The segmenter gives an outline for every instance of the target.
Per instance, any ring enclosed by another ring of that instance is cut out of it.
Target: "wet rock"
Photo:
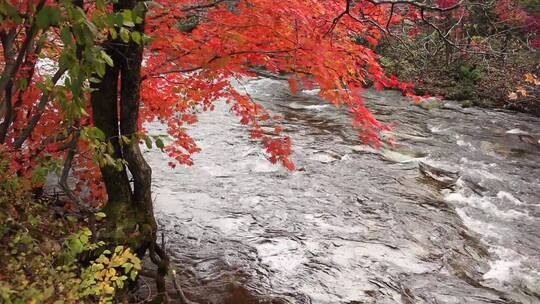
[[[426,154],[418,151],[414,151],[403,147],[398,149],[393,150],[387,149],[381,149],[380,154],[387,160],[398,163],[402,163],[413,162],[421,160]]]
[[[165,158],[157,151],[150,152],[154,181],[156,212],[166,236],[171,259],[178,268],[178,279],[186,293],[201,303],[266,303],[277,300],[286,303],[343,304],[347,303],[390,304],[404,303],[431,304],[537,303],[539,258],[540,235],[538,199],[539,154],[516,135],[505,134],[506,130],[519,129],[538,139],[540,135],[540,119],[518,114],[458,107],[454,110],[428,111],[410,107],[411,101],[394,92],[366,91],[366,103],[381,121],[392,125],[398,148],[383,156],[383,151],[362,146],[347,114],[344,109],[317,111],[315,106],[327,103],[316,96],[291,98],[286,82],[259,79],[246,85],[253,97],[264,101],[264,106],[283,117],[282,123],[293,142],[293,159],[302,172],[274,171],[264,169],[267,161],[258,142],[252,141],[225,106],[212,113],[201,113],[198,125],[189,131],[202,147],[201,153],[194,156],[195,166],[167,168]],[[493,153],[493,147],[482,149],[483,141],[509,146],[529,147],[526,154],[518,158],[511,154]],[[467,142],[463,146],[455,142],[457,138]]]
[[[452,171],[439,168],[428,164],[424,162],[419,162],[419,168],[420,172],[425,176],[430,178],[438,182],[444,187],[449,187],[455,184],[459,176],[459,172]]]
[[[444,106],[444,102],[440,99],[434,97],[430,97],[430,98],[423,99],[423,100],[417,103],[415,103],[415,105],[426,110],[441,108]]]
[[[310,160],[314,160],[325,164],[330,163],[331,163],[340,159],[342,158],[337,154],[333,152],[329,151],[320,151],[313,154],[309,157]]]
[[[470,100],[463,100],[461,103],[462,108],[469,108],[473,106],[474,105],[472,101]]]

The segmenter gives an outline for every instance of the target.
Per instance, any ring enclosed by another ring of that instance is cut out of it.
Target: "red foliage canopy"
[[[302,87],[319,86],[321,97],[338,106],[347,106],[353,118],[353,124],[365,142],[374,145],[380,145],[379,132],[388,128],[374,117],[364,105],[361,92],[368,81],[373,81],[376,88],[395,87],[410,95],[410,84],[401,83],[394,77],[387,77],[373,50],[387,28],[406,19],[418,17],[418,7],[406,3],[397,11],[392,4],[381,4],[376,1],[312,0],[277,1],[267,0],[221,0],[205,1],[183,0],[159,0],[145,3],[147,9],[145,34],[153,39],[145,46],[142,92],[141,124],[158,119],[167,124],[173,142],[164,149],[181,164],[192,164],[191,155],[200,150],[184,126],[195,123],[200,110],[213,110],[215,101],[226,101],[240,118],[241,123],[250,127],[252,137],[260,139],[273,160],[292,170],[290,138],[282,135],[276,119],[245,92],[239,91],[233,86],[233,81],[253,75],[252,68],[263,68],[269,71],[288,75],[291,90],[294,94]],[[0,9],[3,19],[0,29],[3,48],[0,55],[3,72],[10,80],[2,83],[2,92],[9,84],[8,96],[1,96],[4,105],[3,123],[7,125],[3,146],[7,151],[18,151],[10,167],[16,172],[31,171],[44,160],[63,156],[66,146],[75,136],[72,130],[92,125],[88,115],[92,109],[88,103],[72,83],[65,85],[59,77],[49,77],[53,74],[63,75],[57,63],[67,59],[61,54],[72,38],[62,28],[59,13],[68,15],[58,2],[41,0],[6,0]],[[92,158],[91,142],[78,138],[76,160],[81,187],[99,188],[99,172]],[[92,23],[111,10],[111,5],[102,0],[83,4],[83,11],[87,15],[81,26],[82,30],[94,30]],[[46,8],[59,8],[46,10],[44,29],[33,31],[35,17]],[[38,123],[21,146],[19,140],[35,116]],[[268,135],[261,131],[261,122],[275,125],[275,134]],[[109,33],[106,27],[99,27],[95,44],[100,45],[99,37]],[[42,39],[40,47],[28,47],[25,41]],[[9,66],[15,63],[17,69],[10,75]],[[96,197],[102,196],[104,191],[93,191]],[[72,70],[66,79],[74,82]],[[13,50],[18,50],[21,56],[13,56]],[[131,38],[141,40],[141,34]],[[73,117],[79,117],[75,126]],[[39,60],[41,67],[35,67]],[[50,69],[45,68],[48,61]]]

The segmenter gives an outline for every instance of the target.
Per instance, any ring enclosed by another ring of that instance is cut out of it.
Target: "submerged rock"
[[[424,162],[419,162],[419,168],[420,172],[425,176],[430,178],[438,182],[444,187],[449,187],[455,184],[459,176],[459,172],[452,171],[439,168],[428,164]]]
[[[443,100],[434,97],[430,97],[430,98],[423,99],[423,100],[414,104],[424,109],[429,110],[436,108],[441,108],[445,105],[444,104]]]

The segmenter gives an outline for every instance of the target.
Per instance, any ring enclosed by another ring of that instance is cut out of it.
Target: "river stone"
[[[430,110],[436,108],[441,108],[444,106],[444,102],[440,99],[434,97],[430,97],[430,98],[423,99],[423,100],[417,103],[414,104],[426,110]]]
[[[445,187],[450,187],[448,186],[454,185],[459,177],[459,172],[447,170],[433,166],[424,162],[419,162],[419,169],[422,174],[436,181],[441,184]]]

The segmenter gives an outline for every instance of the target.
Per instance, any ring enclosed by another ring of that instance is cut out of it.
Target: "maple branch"
[[[216,55],[210,59],[207,63],[202,66],[190,68],[180,68],[163,71],[145,75],[140,80],[145,80],[149,78],[156,78],[166,74],[185,73],[193,72],[204,69],[204,65],[209,64],[216,60],[230,56],[242,55],[247,54],[268,54],[287,53],[301,48],[292,48],[294,49],[274,50],[247,50],[234,52],[221,56]]]
[[[387,31],[389,28],[389,26],[391,22],[394,12],[395,4],[392,4],[391,7],[389,17],[385,27]]]
[[[288,53],[299,49],[299,47],[297,48],[278,50],[250,50],[238,51],[227,54],[223,56],[219,56],[217,55],[208,61],[208,63],[210,63],[218,59],[230,56],[233,56],[247,54],[271,54],[284,53]]]
[[[30,25],[26,32],[26,36],[19,51],[19,53],[14,63],[6,64],[6,65],[0,78],[0,92],[3,92],[6,88],[9,82],[13,80],[21,65],[26,54],[31,46],[31,43],[38,31],[34,20]],[[40,12],[43,8],[45,4],[46,0],[41,0],[36,7],[36,14]],[[0,96],[0,101],[2,100],[2,96]]]
[[[26,128],[22,131],[20,135],[15,141],[13,145],[18,150],[30,135],[36,126],[40,119],[46,106],[49,101],[51,92],[47,91],[43,92],[37,107],[37,113],[34,114]],[[52,78],[52,83],[56,84],[61,77],[65,72],[67,68],[59,68]]]
[[[453,5],[446,7],[441,7],[432,5],[422,2],[411,0],[365,0],[375,5],[390,5],[390,15],[384,27],[378,22],[365,16],[361,11],[361,18],[354,16],[351,12],[352,5],[350,0],[345,0],[347,5],[344,11],[342,12],[334,19],[331,27],[327,33],[332,31],[340,20],[342,18],[346,15],[355,21],[361,23],[368,23],[372,25],[388,36],[398,39],[401,44],[406,45],[404,41],[400,37],[393,34],[390,29],[391,20],[395,11],[395,6],[399,4],[410,5],[419,8],[420,14],[420,20],[428,26],[435,30],[441,39],[448,45],[460,51],[473,54],[486,55],[494,54],[505,55],[506,53],[490,49],[489,52],[473,50],[464,47],[464,45],[460,45],[448,38],[450,34],[457,25],[461,23],[464,16],[463,13],[458,20],[445,32],[427,18],[425,13],[428,11],[435,11],[440,13],[454,10],[460,7],[464,4],[465,0],[461,0]],[[412,55],[411,50],[407,51]],[[482,7],[484,5],[478,4]]]
[[[203,67],[195,67],[193,68],[187,68],[183,69],[181,68],[168,70],[166,71],[156,72],[151,74],[147,74],[141,77],[141,81],[143,81],[149,78],[156,78],[166,74],[186,73],[193,72],[203,69]]]
[[[6,88],[6,97],[5,99],[7,108],[4,117],[4,121],[0,125],[0,142],[1,144],[5,143],[6,137],[8,133],[10,126],[14,123],[17,118],[17,110],[19,109],[23,102],[24,93],[26,89],[17,88],[16,87],[10,88],[13,85],[10,83]],[[27,54],[26,58],[22,65],[31,67],[26,77],[27,89],[31,83],[34,76],[34,72],[36,67],[36,61],[32,62],[29,57],[29,54]],[[15,103],[13,104],[11,100],[14,92],[16,92],[16,88],[19,90]],[[35,54],[39,54],[42,47],[38,45],[33,52]],[[27,63],[31,62],[31,64]]]
[[[433,11],[444,12],[453,10],[458,8],[462,5],[465,0],[461,0],[453,5],[446,7],[435,6],[413,0],[365,0],[368,2],[375,5],[391,5],[390,11],[390,15],[386,24],[386,29],[388,30],[383,30],[382,26],[375,21],[368,18],[360,19],[352,15],[351,12],[352,4],[353,0],[345,0],[346,6],[344,10],[338,16],[333,19],[332,24],[329,29],[325,34],[325,36],[332,32],[343,17],[347,15],[356,21],[361,22],[367,22],[375,25],[384,32],[389,32],[388,29],[395,9],[395,5],[402,4],[406,4],[414,6],[420,9],[422,14],[425,11]]]
[[[80,135],[80,131],[78,127],[79,123],[76,122],[75,130],[73,135],[73,139],[68,144],[68,150],[64,164],[59,182],[60,186],[71,201],[79,205],[79,201],[71,189],[68,184],[68,179],[71,169],[74,157],[76,153],[77,147],[77,143]]]
[[[230,0],[214,0],[216,1],[207,4],[197,5],[186,7],[181,9],[181,11],[186,12],[194,10],[198,10],[202,9],[209,8],[213,7],[219,4]]]
[[[414,6],[423,10],[436,11],[440,12],[444,12],[456,9],[462,5],[465,0],[461,0],[454,4],[450,6],[446,7],[442,7],[419,2],[414,0],[365,0],[375,5],[391,4],[392,6],[398,4],[406,4]]]
[[[48,145],[52,143],[58,143],[63,141],[67,139],[68,137],[69,136],[59,133],[61,134],[52,135],[47,137],[40,143],[40,147],[37,148],[32,155],[32,157],[34,157],[38,156],[41,152],[45,150],[47,146]],[[67,149],[67,145],[69,144],[64,144],[63,146],[57,149],[57,151],[61,151]]]
[[[346,4],[345,10],[341,12],[338,16],[334,18],[330,27],[326,33],[323,35],[325,36],[332,32],[334,32],[333,31],[339,22],[345,15],[349,15],[350,17],[350,12],[351,4],[350,0],[345,0]]]

